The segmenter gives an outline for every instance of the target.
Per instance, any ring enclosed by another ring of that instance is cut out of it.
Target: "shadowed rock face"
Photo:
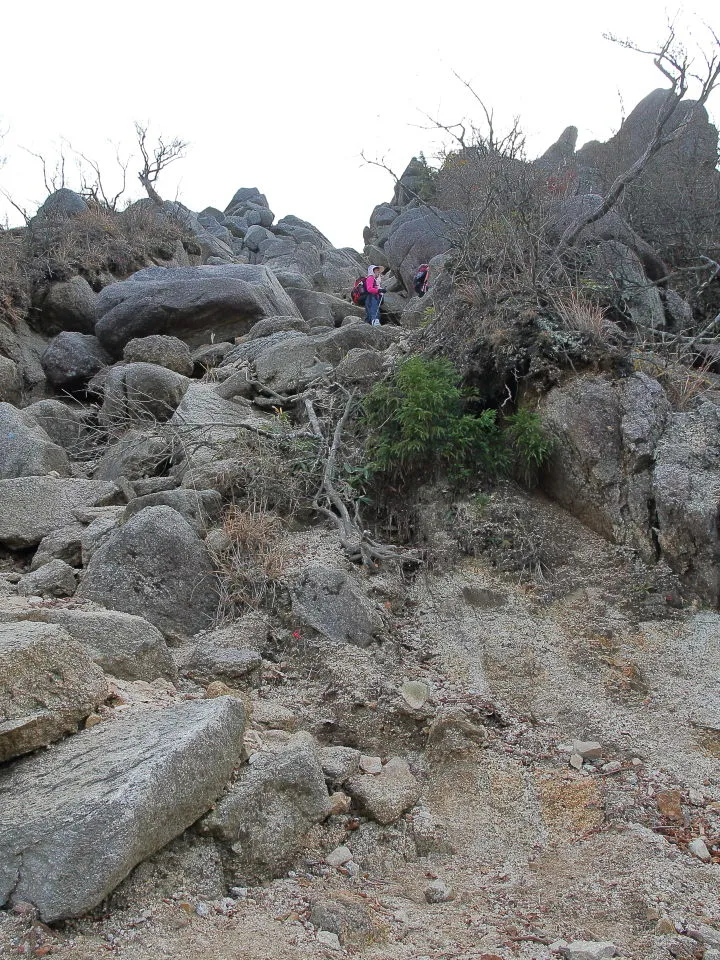
[[[77,332],[61,332],[51,340],[41,358],[42,367],[49,382],[58,389],[74,390],[83,387],[95,374],[112,361],[109,355],[94,336]]]
[[[96,726],[61,743],[55,750],[28,758],[0,772],[3,818],[0,827],[0,904],[28,901],[36,905],[42,919],[49,922],[83,914],[98,904],[139,862],[154,853],[198,819],[221,794],[241,751],[245,717],[241,701],[223,696],[162,711],[153,711]]]
[[[152,267],[138,272],[128,279],[105,288],[98,299],[98,321],[95,328],[98,339],[113,355],[118,355],[131,339],[158,334],[171,334],[198,345],[207,341],[211,331],[221,338],[244,334],[258,320],[274,316],[299,316],[297,309],[272,273],[263,266],[243,264],[171,268]]]
[[[631,545],[649,562],[663,559],[687,586],[715,605],[720,601],[720,576],[716,559],[720,554],[720,478],[718,441],[720,421],[717,404],[706,402],[690,412],[673,411],[659,382],[639,372],[626,379],[614,380],[594,375],[581,376],[550,391],[542,405],[543,420],[558,438],[554,454],[544,477],[545,489],[572,513],[611,541]]]

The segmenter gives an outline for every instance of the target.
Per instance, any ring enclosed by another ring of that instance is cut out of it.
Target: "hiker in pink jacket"
[[[366,314],[366,322],[374,326],[380,326],[379,313],[382,296],[385,290],[379,286],[378,281],[382,268],[376,265],[371,265],[368,269],[368,274],[365,282],[366,290],[365,306]]]

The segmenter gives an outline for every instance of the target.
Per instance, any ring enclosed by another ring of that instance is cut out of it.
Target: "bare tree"
[[[120,187],[114,192],[107,189],[99,163],[82,152],[75,150],[78,160],[77,164],[80,181],[80,192],[83,197],[95,203],[106,210],[117,211],[121,200],[127,190],[127,172],[130,161],[130,156],[122,158],[118,144],[113,144],[117,166],[120,172]]]
[[[48,161],[45,156],[30,149],[25,147],[20,147],[28,154],[38,160],[41,166],[44,186],[48,195],[60,189],[66,187],[66,170],[67,158],[65,154],[65,142],[61,140],[58,156],[53,166],[50,166]]]
[[[163,202],[155,187],[156,183],[161,172],[172,163],[184,157],[188,143],[178,138],[174,138],[167,143],[160,135],[153,147],[148,142],[148,126],[136,122],[135,127],[138,145],[143,161],[143,168],[138,172],[138,177],[149,198],[159,205]]]
[[[653,158],[665,147],[681,137],[718,84],[720,76],[720,41],[716,33],[710,29],[712,40],[710,52],[703,54],[704,63],[700,74],[693,71],[694,63],[683,46],[678,43],[674,27],[670,25],[668,35],[658,51],[644,49],[629,41],[607,36],[610,40],[639,53],[651,56],[655,66],[671,84],[659,109],[652,132],[644,150],[632,165],[617,176],[596,208],[578,218],[565,229],[554,251],[556,256],[560,256],[573,245],[585,228],[605,216],[621,198],[626,188],[640,176]],[[694,81],[699,85],[699,91],[689,110],[683,110],[681,104],[688,105],[684,99]]]

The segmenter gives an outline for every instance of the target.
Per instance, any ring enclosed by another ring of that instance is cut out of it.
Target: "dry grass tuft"
[[[604,308],[586,297],[576,290],[569,290],[555,296],[552,301],[554,310],[565,329],[577,331],[588,335],[598,341],[607,342],[610,338],[613,327],[612,323],[606,319]]]
[[[228,545],[214,556],[220,583],[220,599],[218,620],[222,622],[235,619],[249,609],[258,609],[268,603],[274,602],[279,583],[293,559],[293,553],[283,541],[285,530],[281,517],[267,509],[267,505],[263,500],[230,505],[222,525],[229,541]]]

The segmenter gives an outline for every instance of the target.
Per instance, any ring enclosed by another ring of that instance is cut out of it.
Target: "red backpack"
[[[351,292],[351,299],[354,305],[363,306],[365,302],[367,292],[366,283],[366,277],[361,277],[356,280]]]

